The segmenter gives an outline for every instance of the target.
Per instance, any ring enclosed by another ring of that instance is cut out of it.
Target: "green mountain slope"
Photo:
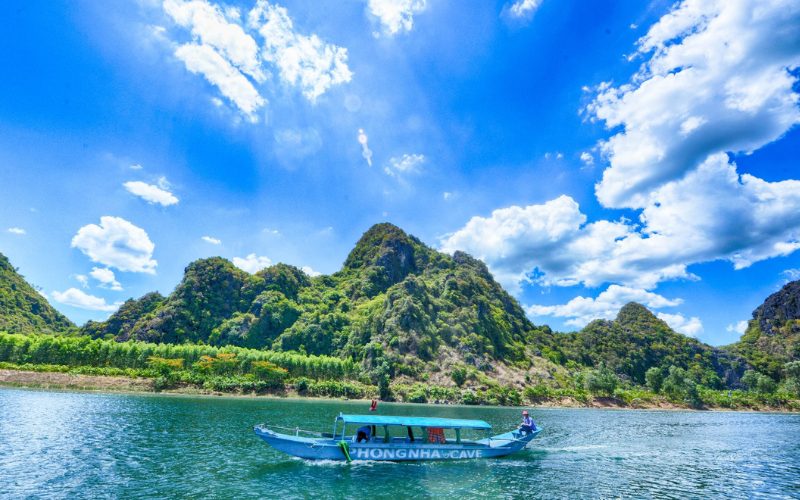
[[[800,280],[787,283],[782,289],[768,297],[753,313],[753,319],[749,321],[748,327],[740,341],[727,347],[732,352],[741,356],[758,371],[778,380],[785,377],[785,363],[800,361]]]
[[[74,326],[68,319],[51,307],[47,300],[30,285],[25,280],[13,267],[5,256],[0,253],[0,331],[12,333],[57,333],[62,332]]]
[[[306,352],[310,354],[331,354],[363,361],[367,369],[378,369],[385,364],[415,378],[444,359],[479,367],[489,367],[497,361],[524,367],[530,364],[531,346],[553,343],[549,330],[538,329],[528,321],[520,305],[492,277],[483,263],[459,251],[453,257],[436,251],[391,224],[378,224],[367,230],[347,258],[341,271],[329,276],[311,278],[297,268],[280,263],[252,275],[238,269],[221,257],[196,261],[187,267],[182,281],[166,299],[152,294],[127,302],[105,322],[87,324],[81,331],[94,337],[108,337],[174,343],[192,342]]]
[[[562,348],[568,359],[590,366],[604,365],[618,374],[638,384],[644,384],[647,370],[656,367],[667,369],[673,366],[689,371],[699,383],[709,387],[718,387],[736,384],[744,369],[743,363],[730,354],[707,345],[693,338],[677,333],[645,307],[636,303],[630,303],[621,308],[615,321],[595,320],[578,333],[564,335]]]

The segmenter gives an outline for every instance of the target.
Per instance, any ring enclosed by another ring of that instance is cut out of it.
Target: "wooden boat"
[[[516,430],[490,437],[491,425],[484,421],[428,417],[386,416],[378,415],[349,415],[341,414],[335,418],[332,435],[294,429],[294,435],[275,432],[276,427],[263,424],[254,427],[255,434],[280,452],[306,459],[347,461],[358,460],[393,461],[450,460],[500,457],[520,451],[542,431],[538,428],[528,432]],[[466,439],[465,433],[484,433],[486,437],[479,439]],[[300,436],[309,433],[312,437]],[[421,435],[414,432],[421,429]],[[359,430],[352,431],[357,425]]]

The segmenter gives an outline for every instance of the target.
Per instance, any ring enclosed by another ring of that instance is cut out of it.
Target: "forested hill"
[[[458,251],[452,256],[435,251],[391,224],[377,224],[367,231],[349,254],[341,270],[331,276],[310,277],[294,266],[278,264],[249,275],[225,259],[217,257],[195,261],[186,268],[183,280],[167,298],[153,292],[137,300],[129,300],[105,322],[89,322],[81,331],[92,336],[174,343],[194,342],[337,355],[364,362],[367,369],[398,370],[414,378],[444,361],[485,367],[500,362],[528,367],[537,345],[554,343],[549,329],[539,329],[529,322],[519,304],[494,280],[484,263]]]
[[[745,358],[749,364],[777,381],[786,376],[787,364],[794,362],[800,372],[800,280],[787,283],[782,289],[768,297],[753,313],[753,319],[749,321],[748,327],[740,341],[728,347],[730,351]]]
[[[594,320],[578,333],[562,335],[560,345],[567,358],[588,366],[604,365],[615,373],[629,379],[638,384],[645,384],[647,371],[654,368],[661,370],[665,376],[671,367],[677,367],[688,371],[697,382],[710,387],[736,386],[745,368],[743,361],[726,351],[710,346],[690,337],[677,333],[645,307],[636,303],[630,303],[621,308],[615,321]]]
[[[95,339],[132,340],[163,344],[204,344],[210,348],[234,346],[262,351],[290,351],[305,355],[328,355],[355,363],[362,379],[388,388],[389,381],[407,382],[422,381],[440,386],[502,384],[520,389],[533,386],[554,390],[582,391],[598,379],[606,394],[617,382],[628,387],[650,386],[657,393],[662,379],[667,381],[673,398],[694,398],[695,388],[784,387],[786,391],[800,390],[800,281],[789,284],[758,307],[742,341],[724,348],[715,348],[675,332],[642,305],[632,303],[623,307],[614,321],[596,320],[578,332],[563,335],[530,323],[517,301],[495,281],[484,263],[462,252],[449,255],[434,250],[391,224],[376,224],[361,237],[339,271],[329,276],[310,277],[296,267],[279,263],[250,275],[219,256],[190,263],[180,283],[168,297],[155,292],[127,301],[104,322],[88,322],[78,333]],[[0,264],[0,331],[31,333],[75,332],[74,326],[51,307],[2,257]],[[190,356],[182,361],[188,366],[198,361]]]
[[[6,256],[0,253],[0,331],[5,331],[11,333],[50,333],[61,332],[74,326],[67,318],[51,307],[47,300],[30,285],[25,280],[10,263]]]

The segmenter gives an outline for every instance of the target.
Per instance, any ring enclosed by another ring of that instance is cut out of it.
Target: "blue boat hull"
[[[437,444],[398,442],[385,443],[376,441],[357,443],[347,440],[347,446],[350,457],[353,461],[363,460],[380,461],[401,461],[456,460],[499,457],[520,451],[540,433],[539,429],[530,434],[511,432],[478,441],[446,444]],[[305,459],[345,461],[347,458],[339,440],[328,438],[309,438],[277,433],[265,427],[258,426],[253,429],[257,435],[274,448],[284,453]]]

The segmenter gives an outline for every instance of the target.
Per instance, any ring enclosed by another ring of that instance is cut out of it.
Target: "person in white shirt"
[[[522,432],[530,433],[535,431],[536,427],[535,423],[530,416],[528,410],[524,410],[522,413],[522,422],[519,428]]]

